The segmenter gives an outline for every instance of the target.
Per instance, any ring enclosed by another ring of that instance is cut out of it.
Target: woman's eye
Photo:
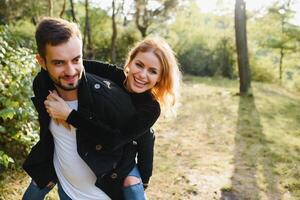
[[[157,71],[155,70],[150,70],[150,73],[153,74],[157,74]]]
[[[143,68],[143,66],[141,64],[137,63],[136,62],[136,66],[139,68]]]

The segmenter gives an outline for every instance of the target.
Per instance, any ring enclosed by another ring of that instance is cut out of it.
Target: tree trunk
[[[60,16],[61,19],[65,11],[66,4],[66,0],[64,0],[63,3],[62,9],[59,16]]]
[[[113,29],[111,44],[111,62],[114,63],[116,62],[116,43],[117,33],[117,29],[115,17],[116,13],[115,2],[115,0],[113,0],[112,3],[112,31]]]
[[[281,44],[280,51],[280,55],[279,70],[279,79],[281,85],[282,82],[282,78],[283,66],[284,50],[284,44]],[[283,39],[283,35],[285,34],[284,25],[285,27],[285,18],[283,14],[281,17],[281,34]],[[288,3],[290,3],[289,1]]]
[[[279,69],[279,73],[280,85],[282,83],[282,79],[283,65],[284,51],[284,49],[282,48],[280,48],[280,56]]]
[[[73,0],[70,0],[71,10],[72,18],[73,22],[77,22],[77,20],[75,14],[74,5]]]
[[[85,45],[87,47],[86,50],[87,50],[86,55],[86,57],[90,59],[93,58],[93,47],[91,37],[91,32],[89,16],[89,4],[88,0],[85,0],[85,10],[86,14],[85,21],[84,35],[83,44],[83,49],[85,49]],[[86,44],[86,40],[87,38],[87,42]]]
[[[136,25],[142,36],[144,39],[147,35],[147,30],[149,25],[148,24],[148,20],[147,16],[144,16],[147,15],[147,11],[145,7],[144,10],[144,11],[143,15],[145,15],[141,18],[141,10],[143,6],[143,4],[142,6],[140,0],[135,0],[136,11],[135,16],[135,21]],[[142,25],[140,21],[142,20]]]
[[[52,0],[48,0],[48,14],[49,16],[53,16],[53,1]]]
[[[251,78],[249,65],[248,54],[247,41],[246,20],[246,13],[245,2],[242,0],[236,0],[235,7],[235,27],[236,45],[238,61],[238,65],[240,82],[240,95],[244,95],[248,94],[249,89],[251,86]]]

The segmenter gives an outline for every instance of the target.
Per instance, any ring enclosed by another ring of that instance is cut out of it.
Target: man
[[[22,199],[43,199],[58,180],[58,191],[61,199],[99,199],[122,199],[121,185],[124,178],[134,166],[135,149],[132,143],[117,149],[112,148],[110,144],[114,137],[100,132],[97,128],[97,121],[103,121],[113,127],[121,127],[134,112],[134,108],[130,101],[130,97],[114,84],[95,76],[89,74],[85,74],[82,62],[82,43],[80,31],[75,24],[61,19],[45,18],[38,26],[36,32],[36,39],[38,51],[37,60],[43,69],[35,79],[33,85],[35,96],[32,100],[39,115],[40,133],[40,139],[31,151],[23,166],[24,170],[31,176],[32,180]],[[48,115],[44,102],[49,93],[48,89],[57,91],[61,98],[73,109],[65,122],[58,123]],[[87,123],[88,119],[94,119],[94,124]],[[73,125],[68,128],[68,123]]]

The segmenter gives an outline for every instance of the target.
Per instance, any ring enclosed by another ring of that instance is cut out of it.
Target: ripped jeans
[[[22,200],[44,200],[45,196],[52,190],[55,185],[55,183],[52,184],[54,185],[48,186],[47,186],[43,188],[42,189],[38,187],[36,183],[32,180],[30,184],[26,190],[22,198]],[[58,193],[60,200],[72,200],[64,191],[58,181]]]
[[[140,183],[126,187],[123,188],[123,193],[126,200],[145,200],[147,199],[145,194],[143,185],[142,180]],[[136,165],[128,175],[129,176],[133,176],[139,178],[141,181],[141,176],[137,167]]]

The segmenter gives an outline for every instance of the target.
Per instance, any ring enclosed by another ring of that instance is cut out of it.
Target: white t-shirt
[[[54,156],[53,160],[56,173],[60,183],[62,187],[65,192],[71,199],[76,200],[111,200],[102,190],[95,186],[96,179],[95,175],[85,162],[82,160],[77,151],[76,138],[76,130],[72,125],[70,130],[66,129],[63,125],[59,125],[55,123],[53,119],[51,119],[49,127],[54,139]],[[78,100],[74,101],[66,101],[70,108],[77,110],[78,104]]]

